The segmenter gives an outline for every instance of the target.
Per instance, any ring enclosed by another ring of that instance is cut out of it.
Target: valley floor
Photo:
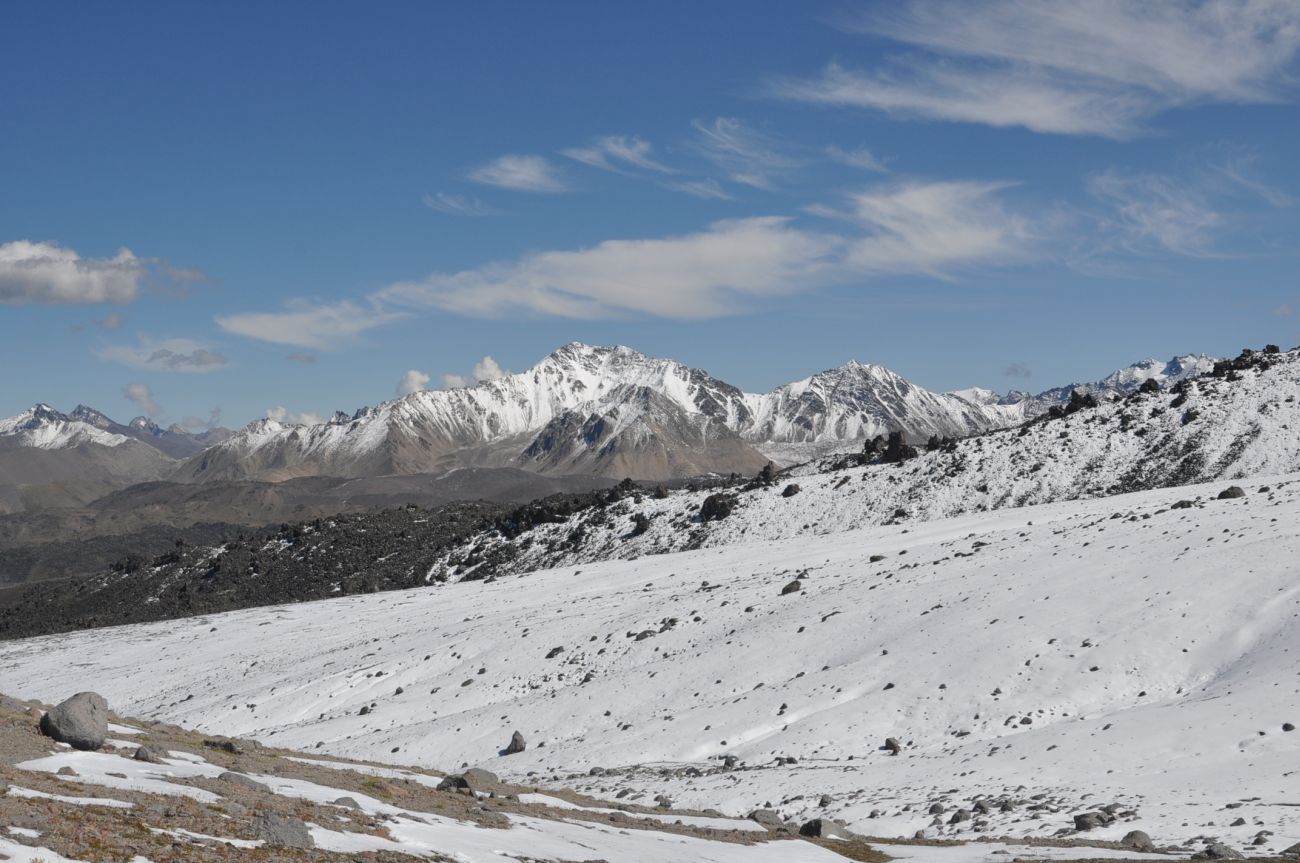
[[[0,644],[0,677],[7,692],[53,700],[93,687],[122,712],[296,749],[446,770],[479,765],[513,780],[653,806],[661,794],[680,807],[738,816],[767,807],[793,822],[832,817],[862,835],[897,837],[1115,840],[1137,828],[1188,855],[1210,836],[1254,854],[1276,854],[1300,840],[1300,732],[1300,652],[1300,475],[1241,481],[1246,497],[1219,501],[1224,482],[778,541],[742,540],[731,546],[555,569],[518,576]],[[897,853],[963,863],[1006,848],[968,846]],[[1115,822],[1077,834],[1073,817],[1111,803]],[[497,755],[516,729],[529,741],[523,754]],[[902,747],[896,756],[881,748],[891,736]]]

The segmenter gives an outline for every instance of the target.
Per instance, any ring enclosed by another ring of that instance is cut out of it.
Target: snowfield
[[[1300,721],[1300,528],[1300,474],[1239,481],[1247,496],[1219,501],[1224,482],[905,522],[827,533],[768,538],[742,510],[721,524],[750,531],[719,547],[557,568],[509,577],[0,644],[0,672],[7,691],[54,700],[93,687],[120,711],[285,746],[450,771],[470,764],[534,784],[647,803],[664,793],[680,808],[715,808],[732,817],[769,805],[788,818],[834,817],[864,835],[956,838],[1073,836],[1073,815],[1116,803],[1119,820],[1077,837],[1112,840],[1140,828],[1163,846],[1213,836],[1254,853],[1276,852],[1300,840],[1300,735],[1282,729]],[[790,509],[772,511],[770,521],[797,526],[833,516],[809,511],[814,495],[780,499]],[[522,754],[498,756],[515,729],[529,741]],[[1265,429],[1253,439],[1273,452],[1291,452]],[[903,747],[896,756],[880,748],[890,736]],[[974,859],[936,849],[934,859]],[[948,823],[958,807],[974,817]]]

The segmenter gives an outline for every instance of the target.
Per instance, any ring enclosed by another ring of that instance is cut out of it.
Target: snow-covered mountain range
[[[107,446],[124,455],[110,477],[90,470],[94,492],[159,478],[188,482],[247,480],[277,481],[306,476],[363,477],[410,474],[442,474],[463,467],[514,467],[553,476],[579,475],[658,480],[706,474],[752,473],[771,460],[781,464],[798,463],[866,438],[899,430],[915,442],[937,437],[964,437],[1018,424],[1066,401],[1072,391],[1121,396],[1151,378],[1167,386],[1211,368],[1214,360],[1193,354],[1164,363],[1147,359],[1094,383],[1063,386],[1033,396],[1015,392],[1002,395],[976,388],[950,393],[933,393],[878,365],[851,362],[764,393],[749,393],[675,360],[653,358],[626,347],[598,347],[571,342],[526,371],[464,388],[419,392],[309,426],[261,419],[233,433],[220,427],[194,434],[178,426],[163,429],[141,416],[124,425],[83,404],[66,415],[44,404],[0,423],[0,448],[47,451],[35,462],[50,466],[25,471],[22,479],[0,485],[76,482],[80,464]],[[83,502],[91,492],[78,490],[65,498]],[[127,442],[147,445],[154,453],[143,452]]]
[[[769,459],[787,463],[802,460],[850,441],[901,430],[912,439],[965,436],[1016,424],[1063,400],[1060,396],[990,399],[926,391],[882,366],[852,362],[761,394],[748,393],[677,361],[649,357],[627,347],[596,347],[571,342],[527,371],[460,389],[419,392],[317,425],[287,425],[271,420],[260,420],[190,460],[177,475],[187,480],[255,478],[274,479],[321,474],[344,476],[443,471],[466,465],[511,465],[546,473],[665,479],[694,474],[754,471]],[[1125,381],[1142,377],[1144,365],[1116,373]]]

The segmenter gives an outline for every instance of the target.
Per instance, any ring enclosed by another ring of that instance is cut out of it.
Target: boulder
[[[266,793],[272,793],[272,789],[267,785],[243,774],[228,771],[220,774],[217,778],[221,781],[239,785],[248,789]]]
[[[166,751],[154,746],[150,744],[143,744],[137,748],[132,756],[134,760],[139,761],[156,764],[161,764],[168,754]]]
[[[1210,860],[1233,859],[1243,859],[1244,855],[1240,852],[1230,847],[1218,842],[1211,842],[1201,851],[1191,856],[1191,860]]]
[[[1100,812],[1088,812],[1079,814],[1074,816],[1074,821],[1075,829],[1079,831],[1086,831],[1098,828],[1104,826],[1108,820],[1104,814]]]
[[[108,706],[104,698],[95,692],[81,692],[71,697],[50,710],[41,718],[40,729],[45,735],[80,750],[92,751],[100,748],[107,738]]]
[[[1235,486],[1230,486],[1222,491],[1217,495],[1217,499],[1223,500],[1228,499],[1244,498],[1247,494],[1241,487]]]
[[[801,492],[801,487],[797,484],[791,483],[784,488],[781,494],[782,497],[787,498],[794,496]]]
[[[502,788],[500,781],[496,775],[488,771],[476,768],[472,768],[460,774],[449,774],[437,785],[437,790],[469,794],[473,796],[494,793]]]
[[[848,839],[852,836],[843,825],[833,820],[820,818],[810,820],[802,825],[799,830],[799,834],[806,837],[841,839]]]
[[[1300,843],[1292,845],[1280,852],[1280,856],[1291,857],[1295,857],[1300,858]]]
[[[306,825],[301,821],[273,813],[258,815],[252,822],[252,830],[255,838],[261,840],[269,847],[310,849],[314,847],[314,842]]]
[[[770,809],[757,809],[750,812],[747,816],[748,819],[757,823],[769,829],[775,830],[785,827],[785,822],[778,813]]]
[[[780,593],[784,596],[790,594],[800,592],[802,587],[800,579],[794,579],[783,587]]]
[[[526,748],[526,743],[522,734],[516,730],[513,733],[509,743],[502,753],[504,755],[510,755],[524,752]]]
[[[888,737],[881,748],[887,751],[892,755],[897,756],[902,750],[902,745],[895,737]]]
[[[1123,838],[1120,840],[1120,844],[1128,848],[1141,852],[1152,852],[1156,849],[1150,836],[1146,832],[1139,830],[1134,830],[1125,834]]]

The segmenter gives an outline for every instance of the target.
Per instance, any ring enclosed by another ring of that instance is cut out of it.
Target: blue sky
[[[26,4],[7,10],[0,46],[0,347],[2,416],[39,402],[94,405],[122,419],[147,411],[163,422],[240,424],[261,416],[305,417],[379,402],[410,386],[440,386],[525,368],[567,340],[625,344],[690,363],[747,389],[765,389],[853,358],[883,363],[932,390],[977,385],[1035,390],[1098,376],[1138,358],[1300,342],[1300,106],[1300,5],[1293,0],[892,2],[520,3],[452,4],[247,3]]]

